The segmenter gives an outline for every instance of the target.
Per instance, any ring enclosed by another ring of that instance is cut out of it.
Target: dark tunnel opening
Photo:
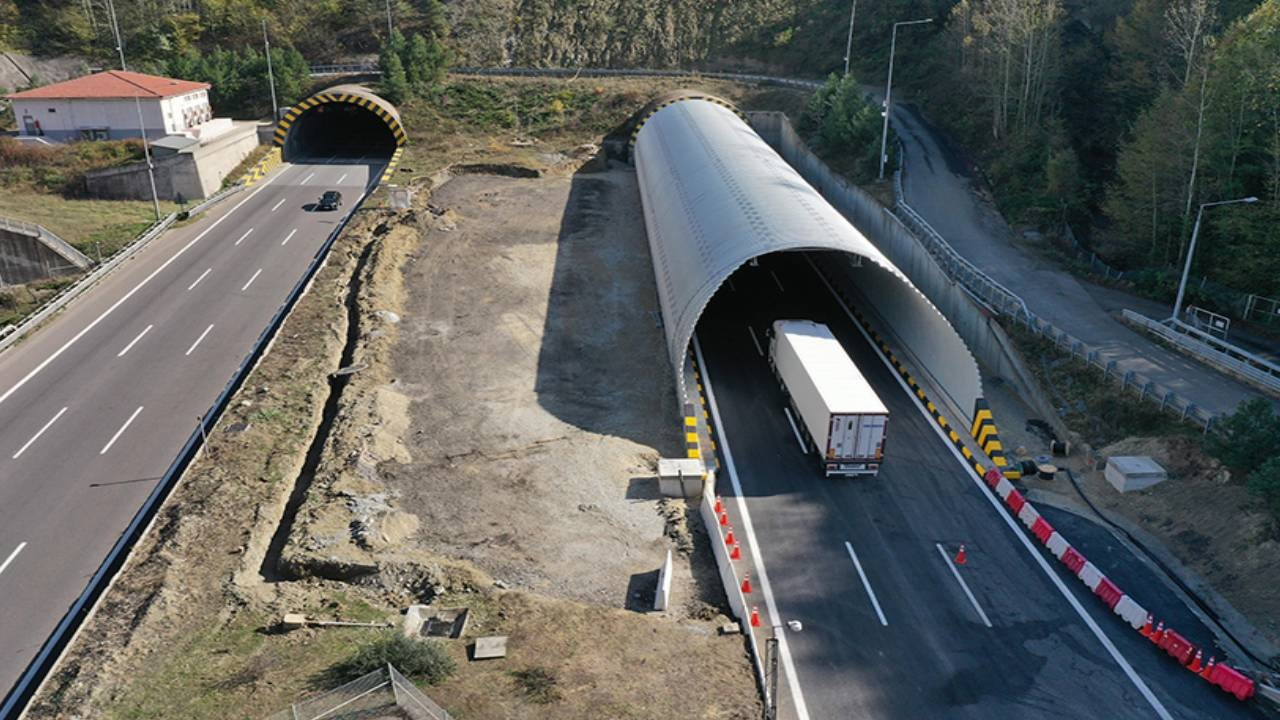
[[[352,103],[321,103],[304,111],[292,125],[286,138],[283,149],[283,159],[292,162],[332,158],[389,157],[397,146],[393,132],[386,122],[373,112]]]

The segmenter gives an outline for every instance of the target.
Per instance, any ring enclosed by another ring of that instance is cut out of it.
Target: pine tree
[[[381,76],[381,94],[392,103],[401,103],[409,97],[410,89],[403,63],[397,53],[389,45],[384,47],[380,58]]]

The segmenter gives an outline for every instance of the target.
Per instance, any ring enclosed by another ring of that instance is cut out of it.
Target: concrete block
[[[679,497],[690,498],[702,495],[704,477],[706,473],[705,465],[701,459],[693,458],[660,458],[658,465],[659,488],[662,495],[668,497]]]
[[[1148,456],[1113,456],[1108,459],[1104,472],[1106,479],[1120,493],[1146,489],[1167,479],[1167,472]]]
[[[669,606],[672,581],[672,574],[673,565],[672,552],[668,548],[665,560],[659,572],[658,585],[657,591],[655,595],[654,606],[654,611],[665,611]]]
[[[478,638],[475,643],[473,650],[473,659],[477,660],[502,658],[506,657],[507,644],[507,636],[489,636]]]

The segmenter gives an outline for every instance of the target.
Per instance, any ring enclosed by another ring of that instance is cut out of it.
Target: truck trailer
[[[818,456],[825,475],[875,476],[882,463],[889,411],[826,325],[809,320],[778,320],[773,323],[769,344],[769,361],[789,400],[792,425]]]

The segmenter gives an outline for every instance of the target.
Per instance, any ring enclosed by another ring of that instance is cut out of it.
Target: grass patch
[[[140,140],[101,141],[46,145],[29,144],[5,137],[0,137],[0,186],[9,190],[26,190],[75,196],[84,193],[84,176],[89,171],[120,166],[144,159],[143,145]]]
[[[267,154],[274,146],[268,143],[259,145],[234,168],[228,173],[224,179],[221,188],[225,189],[235,184]]]
[[[0,291],[0,327],[19,322],[63,288],[75,281],[79,276],[62,276],[22,285],[9,287]]]
[[[1135,396],[1123,396],[1114,382],[1103,377],[1100,371],[1064,354],[1047,339],[1017,325],[1004,325],[1005,329],[1037,378],[1057,407],[1066,409],[1063,418],[1066,425],[1094,447],[1102,447],[1128,436],[1164,436],[1196,433],[1193,427],[1178,420],[1149,401],[1141,401]]]
[[[130,242],[155,220],[153,205],[147,201],[101,200],[79,200],[31,191],[0,191],[0,215],[42,225],[71,244],[91,259],[97,260],[99,251],[104,259]],[[161,213],[166,214],[177,209],[175,203],[161,202]]]

